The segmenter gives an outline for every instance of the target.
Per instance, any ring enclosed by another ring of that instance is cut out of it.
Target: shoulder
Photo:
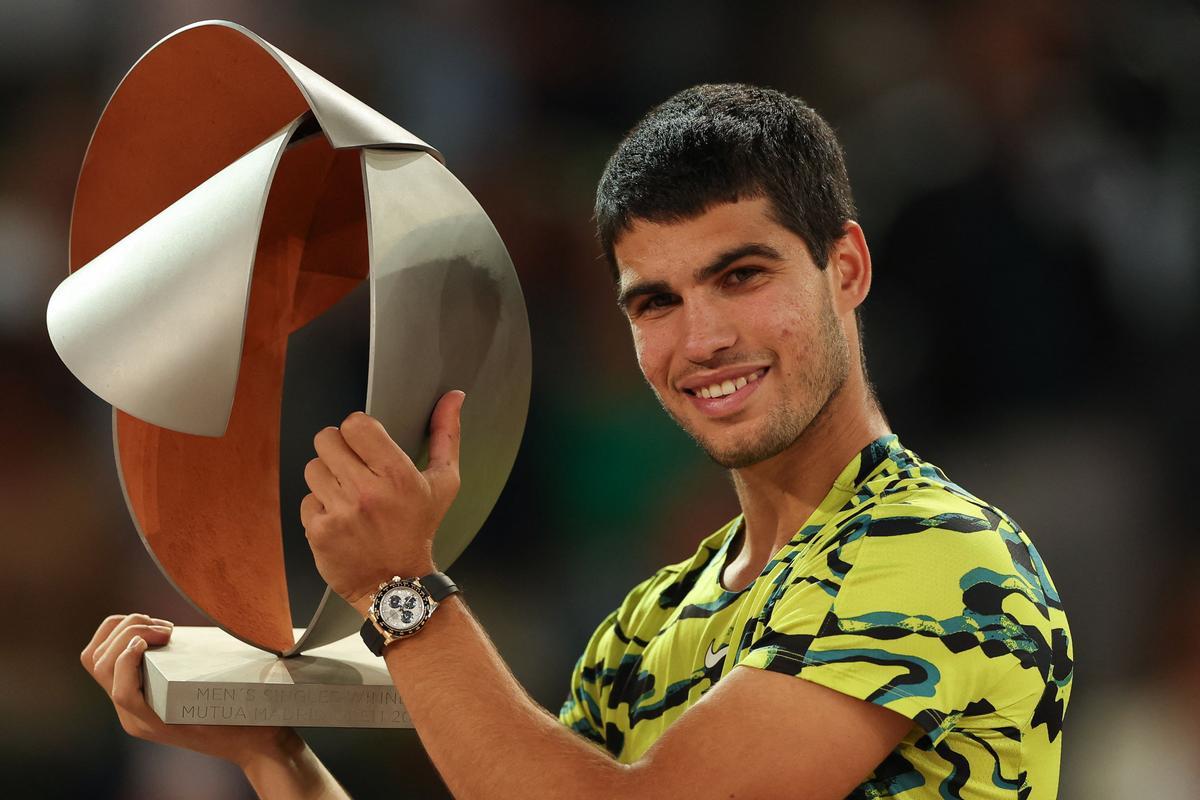
[[[888,464],[861,483],[833,526],[846,577],[835,603],[839,613],[863,614],[871,610],[892,609],[902,616],[965,617],[973,635],[992,625],[1007,642],[1034,637],[1021,646],[1044,658],[1053,648],[1054,637],[1067,635],[1065,612],[1048,570],[1028,534],[1011,516],[950,480],[939,468],[902,449],[892,452]],[[988,642],[984,650],[999,649],[999,644]],[[946,645],[953,647],[961,637],[954,637]]]
[[[874,557],[927,560],[928,566],[957,567],[984,566],[1009,569],[1021,565],[1037,580],[1036,554],[1027,535],[1013,518],[994,505],[981,499],[951,480],[939,468],[904,450],[894,461],[894,468],[883,471],[862,483],[842,518],[840,528],[853,530],[866,540],[862,548]]]
[[[1011,516],[950,480],[940,469],[911,455],[898,470],[873,477],[863,485],[840,527],[857,531],[859,545],[835,609],[842,627],[861,625],[875,635],[903,637],[914,634],[941,645],[930,650],[930,660],[942,664],[950,654],[976,654],[972,672],[998,674],[1018,664],[1028,683],[1019,692],[1043,693],[1054,703],[1068,692],[1073,660],[1067,617],[1047,567],[1026,531]]]

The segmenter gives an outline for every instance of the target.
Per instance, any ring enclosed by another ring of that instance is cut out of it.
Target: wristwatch
[[[363,641],[375,656],[382,656],[385,647],[394,641],[414,635],[425,625],[440,602],[460,589],[445,573],[435,572],[420,578],[404,578],[396,576],[389,581],[380,584],[360,631]]]

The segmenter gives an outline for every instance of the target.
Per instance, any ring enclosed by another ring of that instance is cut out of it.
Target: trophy
[[[484,210],[448,170],[435,149],[243,27],[220,20],[185,26],[154,45],[126,74],[101,115],[81,166],[71,220],[68,276],[55,291],[46,310],[49,335],[63,362],[88,389],[113,406],[113,438],[118,474],[134,525],[162,574],[216,627],[177,627],[168,646],[146,653],[144,687],[149,704],[168,723],[402,727],[410,724],[383,664],[358,641],[359,615],[328,588],[304,629],[294,628],[283,555],[279,478],[280,415],[287,339],[366,280],[370,291],[370,347],[365,409],[421,467],[431,411],[441,394],[458,387],[474,398],[462,411],[461,491],[437,532],[434,559],[445,568],[461,553],[488,516],[511,470],[525,423],[530,389],[530,341],[524,300],[508,253]]]

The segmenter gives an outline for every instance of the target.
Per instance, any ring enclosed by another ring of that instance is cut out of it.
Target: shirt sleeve
[[[647,643],[637,635],[641,625],[656,625],[648,611],[658,608],[657,597],[664,584],[669,584],[680,570],[672,565],[659,571],[630,590],[618,608],[611,613],[597,626],[572,673],[568,695],[559,713],[560,722],[583,736],[606,747],[615,755],[620,749],[619,736],[614,737],[615,728],[612,722],[605,720],[603,710],[615,671],[627,653],[640,651]]]
[[[764,625],[738,664],[789,674],[894,710],[915,721],[936,743],[963,714],[988,701],[989,689],[1021,659],[1006,658],[1038,647],[1003,609],[1006,585],[1017,595],[1012,578],[993,568],[1010,562],[1004,543],[986,518],[957,514],[918,513],[910,516],[853,521],[833,544],[799,561],[764,613]]]
[[[609,635],[616,621],[617,614],[614,610],[598,627],[572,671],[568,695],[558,714],[559,720],[565,725],[586,738],[602,745],[605,743],[601,711],[599,704],[601,696],[596,665],[597,652],[605,636]]]

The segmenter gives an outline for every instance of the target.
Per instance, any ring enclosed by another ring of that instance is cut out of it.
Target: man
[[[449,596],[421,632],[385,648],[386,663],[429,755],[456,796],[473,798],[872,797],[1050,798],[1056,796],[1062,720],[1072,681],[1071,640],[1062,606],[1039,555],[1016,523],[901,446],[880,409],[865,373],[857,312],[870,287],[873,265],[854,210],[840,146],[824,121],[802,102],[771,90],[729,84],[688,89],[650,112],[616,149],[597,190],[597,222],[643,374],[667,412],[732,476],[743,513],[703,541],[692,559],[665,568],[635,588],[592,637],[573,675],[570,695],[557,720],[525,695],[457,594]],[[432,573],[431,538],[458,488],[459,392],[451,392],[433,411],[429,467],[420,473],[375,420],[359,413],[317,435],[301,513],[319,570],[329,584],[365,616],[382,580]],[[82,655],[131,733],[235,760],[263,796],[305,796],[341,790],[291,731],[166,727],[141,698],[137,666],[145,647],[166,642],[170,626],[135,615],[107,619]]]

